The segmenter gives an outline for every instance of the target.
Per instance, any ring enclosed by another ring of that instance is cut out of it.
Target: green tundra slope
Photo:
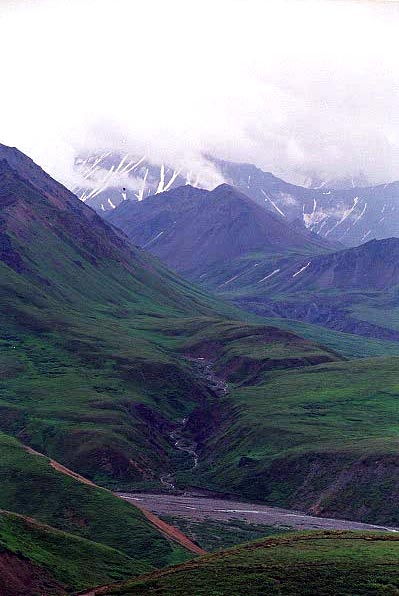
[[[114,488],[160,488],[162,475],[172,472],[177,483],[198,485],[274,503],[305,507],[326,514],[333,512],[397,523],[395,469],[397,462],[396,359],[346,362],[337,352],[282,329],[244,321],[244,315],[173,275],[152,258],[129,244],[124,237],[21,154],[13,154],[13,160],[0,160],[0,432],[0,508],[33,518],[52,527],[112,548],[135,561],[139,571],[143,565],[162,566],[184,560],[188,552],[165,539],[134,507],[115,498],[108,492],[82,483],[55,470],[46,459],[25,450],[17,440],[99,484]],[[178,429],[198,444],[199,465],[195,470],[175,449],[171,433]],[[222,393],[215,377],[229,381],[229,394]],[[206,372],[199,357],[211,361],[212,373]]]
[[[323,345],[338,352],[342,355],[350,359],[366,358],[382,356],[399,356],[399,342],[373,338],[332,330],[322,326],[291,319],[284,319],[278,318],[266,317],[261,319],[268,324],[290,330],[305,338]]]
[[[173,449],[168,435],[179,421],[197,407],[198,403],[209,398],[209,390],[202,380],[193,378],[192,364],[176,350],[183,339],[188,339],[198,325],[208,327],[208,321],[238,312],[179,279],[143,252],[133,247],[119,234],[63,187],[50,178],[22,154],[17,154],[17,171],[5,160],[0,161],[0,430],[18,437],[24,442],[99,483],[116,486],[159,484],[159,476],[168,468]],[[314,346],[315,352],[324,353],[322,348]],[[324,360],[333,358],[326,352]]]
[[[9,596],[13,594],[24,594],[31,596],[42,596],[47,593],[56,596],[106,582],[121,580],[149,570],[149,566],[138,562],[120,551],[53,528],[26,517],[1,510],[0,520],[0,593]]]
[[[115,496],[107,490],[86,483],[54,467],[49,459],[33,452],[21,445],[15,438],[1,434],[0,441],[1,464],[0,469],[0,509],[8,511],[12,510],[48,525],[120,551],[134,560],[140,569],[144,565],[162,566],[188,556],[184,550],[174,543],[169,542],[149,523],[140,510]]]
[[[283,370],[274,369],[260,374],[248,376],[250,384],[237,383],[235,367],[231,367],[227,377],[234,381],[229,394],[221,399],[208,417],[209,434],[199,430],[199,424],[192,426],[201,445],[199,466],[186,481],[233,494],[273,504],[299,508],[321,515],[399,525],[397,467],[399,463],[399,445],[398,438],[399,418],[398,407],[399,389],[398,380],[399,358],[393,357],[330,363]],[[231,362],[234,344],[219,351],[218,362]],[[228,365],[220,371],[229,369]]]
[[[148,404],[155,405],[164,416],[174,419],[192,407],[187,398],[188,389],[192,387],[189,367],[157,343],[156,328],[145,333],[138,328],[140,323],[215,313],[216,301],[178,279],[128,243],[74,196],[45,175],[39,189],[23,177],[24,167],[18,173],[2,160],[0,166],[0,392],[1,430],[18,436],[25,442],[93,478],[109,482],[123,480],[134,481],[151,479],[167,455],[169,446],[155,429],[148,429]],[[200,389],[193,388],[192,402],[198,397]]]
[[[212,554],[182,565],[155,572],[124,584],[95,591],[94,595],[144,596],[148,595],[167,596],[185,596],[190,593],[199,596],[240,596],[245,593],[254,596],[313,596],[359,596],[396,595],[399,590],[399,537],[394,534],[325,531],[321,532],[306,532],[264,539]]]
[[[14,438],[0,434],[1,463],[0,468],[0,593],[10,596],[25,594],[34,594],[52,596],[138,574],[151,569],[186,560],[192,555],[178,544],[167,539],[145,518],[141,511],[118,498],[108,491],[85,482],[50,460],[24,447]],[[19,514],[10,513],[10,508]]]
[[[190,338],[183,342],[180,349],[190,356],[211,361],[213,373],[229,384],[229,393],[201,403],[190,415],[185,431],[198,444],[199,466],[190,471],[183,465],[176,477],[181,486],[188,484],[271,504],[300,508],[320,515],[341,517],[399,525],[398,494],[396,468],[399,463],[397,438],[399,421],[397,403],[399,392],[397,377],[399,362],[397,357],[344,361],[334,352],[319,349],[289,332],[270,327],[238,324],[234,321],[209,321],[191,331]]]

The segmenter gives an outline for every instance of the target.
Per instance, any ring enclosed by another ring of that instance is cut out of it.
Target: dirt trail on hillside
[[[173,537],[176,542],[178,542],[187,548],[187,549],[196,554],[201,555],[208,554],[205,550],[195,544],[186,536],[178,529],[165,522],[159,518],[154,514],[143,507],[139,504],[135,503],[135,506],[139,508],[143,513],[148,520],[154,525],[167,537]]]
[[[158,518],[155,514],[149,511],[140,504],[132,503],[131,504],[140,510],[149,521],[154,526],[167,538],[176,542],[191,552],[201,555],[207,553],[195,544],[186,536],[181,531]],[[88,479],[73,471],[54,460],[28,446],[24,445],[24,449],[30,454],[45,458],[53,468],[62,473],[73,478],[78,481],[90,486],[109,492],[119,498],[121,498],[118,494],[110,492],[109,490],[97,485]]]
[[[43,457],[49,461],[50,466],[58,471],[75,479],[85,484],[98,488],[103,488],[93,483],[93,482],[77,473],[64,466],[55,460],[52,459],[28,446],[24,446],[25,450],[30,454],[38,456]]]

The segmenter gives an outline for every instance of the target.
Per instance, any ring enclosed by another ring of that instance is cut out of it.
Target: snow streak
[[[164,232],[165,231],[161,231],[154,237],[149,241],[142,246],[142,248],[144,248],[148,246],[157,240]]]
[[[333,225],[325,234],[326,237],[337,227],[350,216],[356,207],[359,201],[359,197],[358,196],[354,197],[354,198],[352,207],[344,212],[344,213],[340,220]]]
[[[270,197],[262,188],[261,191],[265,197],[265,201],[268,200],[281,216],[286,217],[285,213],[280,209]]]
[[[311,262],[308,262],[307,265],[306,265],[301,268],[295,273],[292,276],[292,278],[294,278],[300,274],[304,271],[310,266]]]
[[[263,282],[271,277],[280,271],[280,269],[275,269],[275,270],[258,281],[258,283],[259,283]]]

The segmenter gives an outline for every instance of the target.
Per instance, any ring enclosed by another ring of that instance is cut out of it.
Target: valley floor
[[[302,512],[252,503],[205,497],[138,493],[118,493],[119,496],[156,514],[188,518],[194,520],[218,520],[225,521],[233,519],[237,519],[254,524],[264,524],[281,528],[300,530],[318,530],[322,529],[331,530],[374,530],[399,532],[398,528],[368,524],[354,521],[331,518],[325,518],[307,515]]]

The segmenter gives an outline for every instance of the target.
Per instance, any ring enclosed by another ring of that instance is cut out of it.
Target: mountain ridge
[[[309,230],[335,242],[340,242],[346,246],[355,246],[374,237],[378,239],[399,235],[399,220],[396,216],[399,209],[399,182],[391,182],[386,184],[366,185],[362,175],[359,179],[362,185],[351,184],[342,189],[339,183],[335,188],[322,183],[313,188],[290,183],[249,163],[238,163],[206,156],[206,160],[215,169],[215,176],[236,187],[271,212],[290,223],[296,220],[301,221]],[[81,198],[101,213],[114,209],[126,198],[144,200],[154,194],[186,184],[200,185],[201,176],[179,169],[146,163],[144,158],[135,160],[126,155],[109,152],[98,156],[86,157],[76,168],[82,179],[83,188],[75,188]]]
[[[252,253],[259,253],[259,259],[262,260],[262,253],[290,251],[305,252],[332,250],[335,246],[305,230],[291,227],[278,217],[259,206],[251,199],[241,192],[227,184],[222,184],[212,191],[200,190],[187,185],[148,198],[140,202],[126,201],[107,215],[107,220],[120,227],[132,241],[159,257],[170,267],[192,279],[198,281],[203,276],[208,278],[212,268],[219,271],[231,260],[240,259]]]
[[[133,507],[105,491],[78,481],[76,473],[98,485],[116,490],[167,490],[164,478],[172,478],[177,488],[195,487],[241,495],[245,498],[319,512],[388,523],[397,523],[397,488],[392,470],[397,466],[395,414],[397,407],[397,359],[347,360],[337,352],[257,320],[182,280],[143,250],[134,246],[75,198],[58,188],[55,202],[2,161],[2,234],[21,258],[23,267],[12,267],[0,260],[0,476],[0,507],[122,551],[142,564],[158,566],[186,560],[188,552],[167,540]],[[281,228],[292,244],[292,255],[275,255],[277,243],[260,266],[257,253],[247,256],[257,280],[276,258],[304,260],[316,243],[229,188],[226,203],[233,213],[255,213],[254,239],[264,238],[263,220],[279,240]],[[177,435],[195,446],[196,464],[175,445]],[[225,227],[226,209],[220,208],[219,223]],[[199,209],[198,214],[212,220],[211,210]],[[211,196],[217,206],[222,206],[217,193]],[[113,572],[120,574],[119,554]],[[61,468],[73,470],[72,476],[61,473]],[[239,251],[241,240],[232,227]],[[304,252],[295,252],[298,239]],[[32,450],[44,453],[49,459],[37,456]],[[50,460],[59,462],[60,468],[49,465]],[[223,237],[216,225],[215,238]],[[194,221],[190,210],[186,221]]]

